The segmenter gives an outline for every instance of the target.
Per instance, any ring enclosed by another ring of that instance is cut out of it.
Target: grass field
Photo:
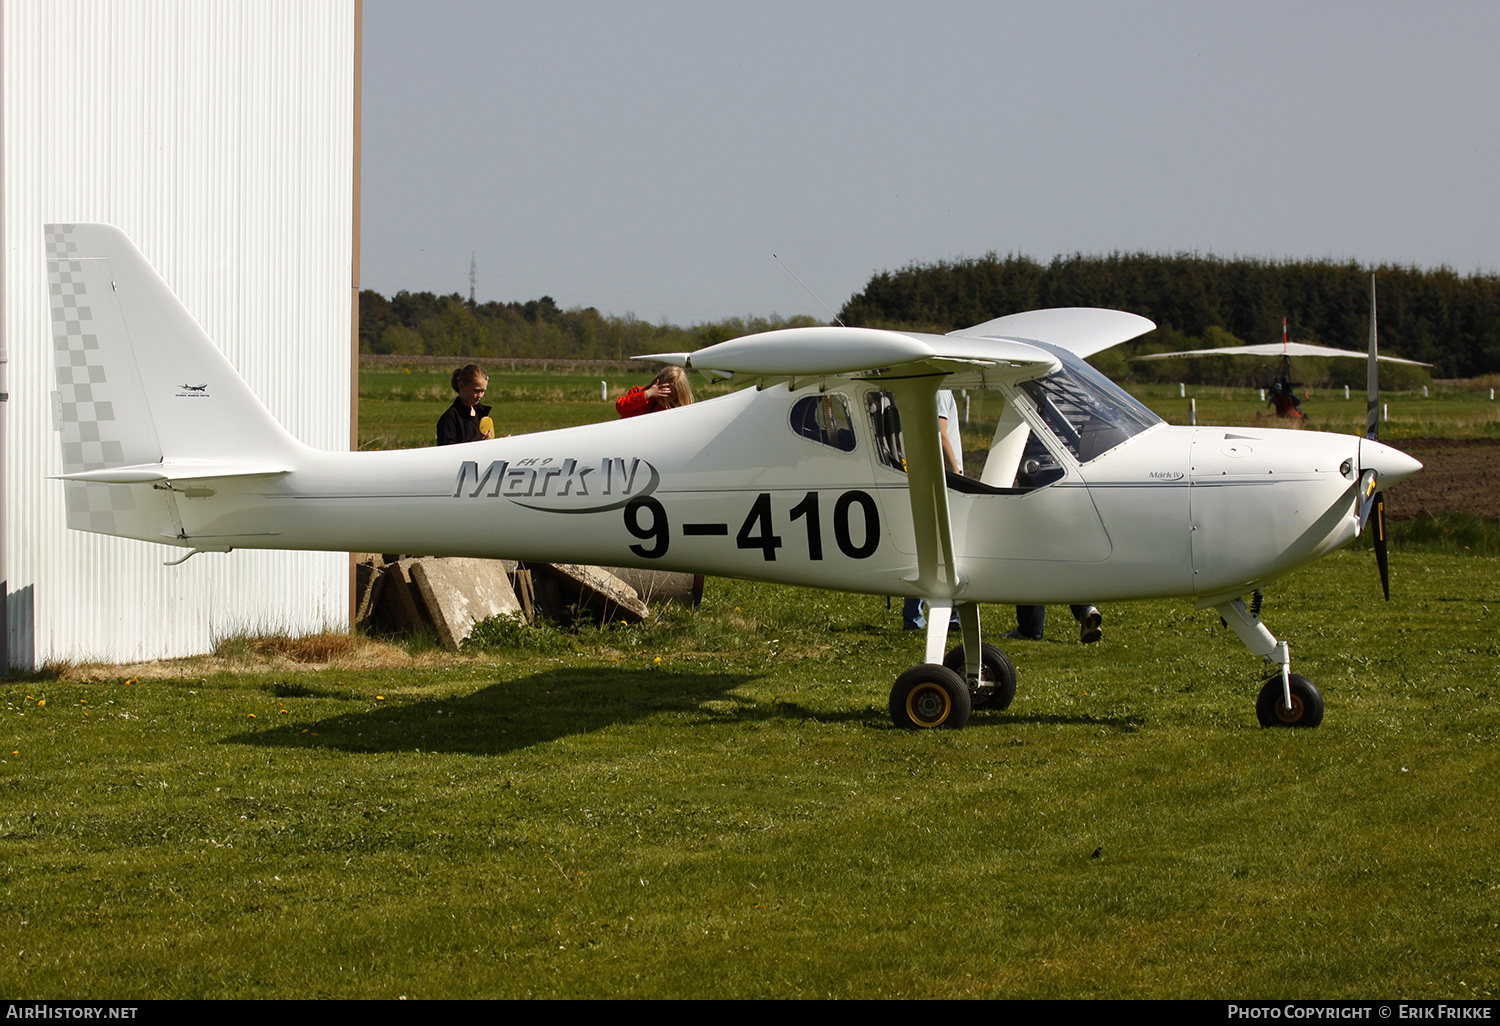
[[[1184,601],[1108,606],[1103,643],[1081,647],[1064,610],[1054,609],[1049,641],[1011,644],[1020,686],[1010,710],[977,712],[963,732],[895,731],[885,707],[891,680],[921,655],[885,600],[713,579],[698,613],[669,609],[634,627],[494,632],[505,644],[457,655],[355,642],[331,665],[264,660],[249,640],[226,643],[223,657],[121,670],[82,667],[4,685],[0,762],[0,993],[28,997],[277,997],[1493,997],[1500,988],[1500,846],[1496,612],[1500,610],[1500,558],[1450,551],[1394,551],[1392,603],[1381,602],[1369,552],[1339,551],[1270,589],[1264,617],[1328,700],[1325,724],[1310,732],[1260,730],[1252,710],[1261,667],[1215,616]],[[492,378],[513,428],[610,417],[595,380]],[[429,429],[446,401],[446,376],[368,375],[362,409],[386,441]],[[986,626],[1006,630],[1011,611],[989,607]],[[393,395],[438,384],[431,402]]]
[[[1084,648],[1056,621],[1057,641],[1015,645],[1020,694],[1006,713],[978,712],[962,733],[906,733],[891,728],[884,701],[890,680],[919,654],[883,601],[714,580],[702,610],[616,631],[542,632],[526,649],[421,659],[388,668],[211,672],[185,664],[175,676],[40,680],[7,686],[0,780],[0,889],[7,940],[0,990],[10,995],[145,997],[799,996],[1492,997],[1500,983],[1496,637],[1500,560],[1435,554],[1397,557],[1395,602],[1372,601],[1375,574],[1362,553],[1337,553],[1277,588],[1265,615],[1327,695],[1328,719],[1315,732],[1265,731],[1254,724],[1257,665],[1214,617],[1180,602],[1108,607],[1104,643]]]

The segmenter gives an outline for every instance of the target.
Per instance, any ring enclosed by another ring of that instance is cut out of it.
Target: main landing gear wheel
[[[1289,681],[1292,707],[1288,708],[1283,704],[1283,686],[1279,674],[1267,680],[1260,691],[1256,704],[1257,717],[1262,727],[1294,727],[1311,728],[1320,725],[1324,714],[1324,701],[1320,691],[1309,679],[1297,674],[1290,674]]]
[[[981,664],[982,672],[981,687],[989,685],[988,694],[972,694],[971,699],[973,706],[1001,710],[1006,709],[1013,701],[1016,690],[1016,677],[1014,667],[1006,655],[996,647],[988,643],[981,643]],[[961,644],[948,653],[944,660],[943,665],[961,677],[965,677],[966,663],[964,648]]]
[[[961,729],[969,719],[972,706],[967,684],[959,675],[946,667],[934,664],[922,664],[909,669],[896,680],[891,692],[889,706],[893,721],[897,727],[905,729]]]

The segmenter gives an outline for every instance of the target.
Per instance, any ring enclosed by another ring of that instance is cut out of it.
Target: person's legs
[[[1073,614],[1079,623],[1081,630],[1081,643],[1086,644],[1098,642],[1102,637],[1102,616],[1096,607],[1090,604],[1071,605]]]
[[[920,630],[926,627],[926,623],[921,600],[917,598],[908,598],[904,600],[902,613],[903,629],[908,630]]]
[[[1017,628],[1005,636],[1012,639],[1031,640],[1042,640],[1043,636],[1046,607],[1042,605],[1016,606]]]

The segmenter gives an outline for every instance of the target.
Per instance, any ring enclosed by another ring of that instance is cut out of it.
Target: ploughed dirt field
[[[1393,518],[1411,518],[1422,512],[1437,513],[1461,512],[1491,518],[1500,518],[1500,440],[1482,439],[1458,440],[1434,438],[1392,440],[1392,445],[1422,462],[1424,471],[1386,493],[1387,516]]]

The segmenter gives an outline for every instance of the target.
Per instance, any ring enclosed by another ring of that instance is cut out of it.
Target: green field
[[[494,372],[484,403],[492,405],[500,433],[521,433],[614,419],[613,399],[634,386],[649,383],[651,371],[644,368],[637,373],[553,370],[549,372]],[[437,420],[454,395],[448,380],[452,370],[415,365],[408,368],[364,367],[360,378],[360,448],[399,448],[433,444]],[[1380,437],[1390,441],[1413,437],[1500,438],[1500,401],[1490,401],[1488,389],[1432,388],[1430,398],[1415,392],[1386,393],[1383,397],[1390,414]],[[1188,385],[1182,398],[1176,385],[1142,385],[1128,389],[1170,424],[1189,424],[1189,400],[1196,400],[1199,424],[1286,426],[1273,417],[1255,389]],[[1345,401],[1342,389],[1315,390],[1303,406],[1310,429],[1364,434],[1365,397],[1357,392]],[[964,426],[965,449],[986,449],[1000,408],[977,391],[971,393],[970,421]],[[695,393],[701,399],[733,390],[731,384],[706,385],[700,375],[693,378]],[[600,399],[600,382],[605,381],[609,400]]]
[[[1325,724],[1310,732],[1259,729],[1252,709],[1261,667],[1215,616],[1181,601],[1107,606],[1103,643],[1081,647],[1065,609],[1054,608],[1048,642],[1012,644],[1019,696],[1006,712],[977,711],[963,732],[902,732],[891,727],[885,699],[894,676],[920,659],[920,644],[882,599],[713,579],[698,613],[669,609],[634,627],[494,632],[504,644],[458,655],[370,646],[329,667],[262,660],[245,641],[225,645],[226,659],[187,661],[131,676],[87,667],[2,685],[6,732],[0,740],[0,918],[6,933],[0,992],[17,997],[1435,997],[1492,999],[1500,988],[1499,755],[1500,557],[1400,548],[1392,554],[1392,602],[1384,604],[1368,551],[1339,551],[1271,588],[1264,617],[1328,700]],[[608,418],[596,377],[496,375],[490,389],[515,429]],[[367,374],[361,404],[371,438],[418,445],[448,400],[445,375]],[[986,627],[1007,630],[1011,611],[987,606]],[[395,396],[438,384],[431,401]],[[1181,399],[1145,394],[1164,413]]]
[[[492,406],[498,434],[516,434],[616,419],[614,400],[633,387],[648,384],[657,368],[643,366],[639,372],[600,371],[492,372],[483,404]],[[406,448],[434,444],[436,421],[455,397],[450,382],[451,369],[415,365],[408,368],[364,367],[360,377],[360,449]],[[693,385],[696,398],[708,398],[731,390],[730,385],[705,385],[701,377],[695,377]],[[601,399],[601,382],[605,382],[608,400]]]

